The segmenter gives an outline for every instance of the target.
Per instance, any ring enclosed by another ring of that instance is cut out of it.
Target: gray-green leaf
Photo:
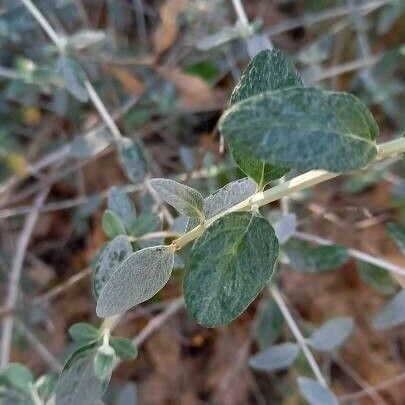
[[[283,369],[287,368],[294,362],[298,355],[300,350],[297,344],[287,342],[277,345],[271,346],[265,350],[256,354],[250,358],[249,363],[252,368],[263,371],[274,371]]]
[[[131,341],[125,338],[117,337],[110,337],[110,345],[114,350],[116,354],[120,359],[125,361],[128,360],[132,360],[136,358],[138,352],[137,348],[133,345]]]
[[[296,230],[297,224],[297,216],[293,213],[287,213],[289,214],[282,215],[277,221],[274,226],[275,234],[281,245],[282,244],[286,243],[294,234]]]
[[[162,289],[169,279],[171,274],[174,262],[174,249],[170,246],[155,246],[157,247],[146,248],[136,252],[131,255],[124,261],[119,266],[112,275],[101,292],[97,304],[97,315],[101,317],[106,317],[121,313],[149,299]]]
[[[298,377],[298,384],[300,392],[302,395],[310,405],[338,405],[338,401],[334,393],[326,387],[322,386],[318,381],[310,378],[302,377]]]
[[[86,79],[86,74],[77,62],[73,59],[64,55],[61,55],[58,60],[56,66],[56,73],[62,77],[67,91],[78,100],[85,103],[88,99],[88,93],[84,84],[84,82]]]
[[[133,250],[130,242],[127,236],[119,235],[109,242],[101,253],[98,259],[98,262],[93,275],[93,291],[96,298],[98,298],[101,291],[109,279],[120,263],[130,256]]]
[[[107,387],[109,378],[103,380],[99,379],[95,373],[93,364],[96,352],[93,346],[87,345],[76,350],[70,357],[64,367],[57,383],[55,403],[59,405],[83,405],[96,404],[102,397]]]
[[[348,253],[346,248],[335,245],[319,246],[313,247],[306,242],[296,241],[291,241],[284,245],[284,250],[289,260],[291,267],[298,271],[306,273],[316,273],[334,270],[342,266],[348,259]]]
[[[196,217],[204,220],[203,207],[203,198],[199,192],[192,188],[179,183],[173,180],[161,178],[156,178],[151,180],[150,179],[150,184],[162,200],[175,208],[180,214],[190,217]]]
[[[242,153],[264,160],[268,163],[290,167],[301,170],[322,169],[334,172],[346,172],[361,168],[373,160],[377,152],[375,140],[378,134],[378,127],[372,115],[359,99],[349,94],[326,91],[312,87],[290,88],[263,93],[249,98],[236,104],[224,113],[219,124],[221,132],[232,148]]]
[[[397,289],[397,284],[392,278],[388,271],[380,267],[371,264],[366,262],[359,261],[355,264],[357,265],[357,269],[361,279],[366,283],[373,289],[379,293],[383,295],[391,295],[395,293]]]
[[[136,212],[135,207],[133,203],[129,197],[127,193],[118,187],[112,187],[108,193],[108,209],[116,213],[120,218],[123,224],[127,230],[130,230],[136,220]]]
[[[405,322],[405,289],[403,289],[395,295],[382,310],[373,320],[373,326],[377,329],[381,330],[390,328],[401,324]]]
[[[114,368],[116,358],[114,349],[110,346],[102,346],[97,349],[93,365],[95,374],[99,379],[103,381],[105,380],[109,380],[110,377]]]
[[[89,324],[82,322],[73,325],[69,328],[68,332],[72,339],[79,342],[85,342],[97,340],[99,337],[99,330],[93,326]]]
[[[298,87],[302,86],[302,81],[291,60],[278,49],[263,50],[253,58],[243,73],[239,82],[232,93],[230,101],[230,106],[249,97],[267,92],[289,87]],[[289,171],[289,168],[267,164],[265,161],[253,157],[238,150],[232,148],[231,152],[234,159],[243,172],[256,181],[260,190],[268,183],[281,177]]]
[[[29,369],[22,365],[17,363],[11,363],[1,370],[0,371],[0,385],[4,381],[7,386],[14,388],[21,391],[29,391],[29,386],[33,381],[33,376]]]
[[[258,186],[259,190],[261,190],[269,183],[280,178],[286,174],[291,169],[281,166],[268,164],[264,160],[256,158],[248,154],[242,152],[233,148],[230,148],[232,156],[235,161],[239,167],[242,171],[256,182]]]
[[[75,158],[81,159],[93,156],[99,153],[105,149],[111,144],[112,138],[108,131],[104,129],[98,129],[100,130],[95,130],[84,135],[76,137],[72,142],[70,146],[70,155]]]
[[[405,254],[405,227],[404,225],[393,222],[389,222],[388,224],[387,222],[387,229],[389,234],[392,238],[397,244],[401,252]]]
[[[127,176],[134,184],[139,183],[143,181],[147,173],[148,167],[145,149],[142,143],[138,140],[134,140],[127,138],[121,138],[119,145],[119,158],[121,165]]]
[[[229,183],[214,193],[204,198],[203,207],[204,214],[206,219],[211,218],[219,213],[224,211],[252,196],[256,190],[256,183],[249,178],[244,178]],[[192,229],[198,225],[198,220],[194,218],[190,218],[187,224],[186,232]]]
[[[198,323],[204,326],[211,327],[222,325],[231,321],[240,315],[256,297],[270,280],[279,251],[278,244],[273,228],[264,218],[248,213],[235,212],[224,216],[213,223],[195,243],[192,249],[188,265],[188,270],[183,281],[183,287],[186,306]]]
[[[230,100],[231,105],[253,96],[269,91],[290,87],[298,87],[302,86],[302,81],[290,58],[286,56],[283,52],[278,49],[260,51],[250,62],[244,71],[239,82],[233,90]]]
[[[104,214],[102,220],[102,227],[104,232],[109,238],[113,238],[119,235],[125,235],[126,231],[124,226],[120,218],[115,212],[108,209],[104,212]]]
[[[255,337],[258,344],[259,348],[263,350],[265,348],[275,343],[275,342],[280,336],[282,334],[284,322],[284,318],[276,303],[272,300],[266,300],[265,305],[261,307],[257,314],[255,322]]]
[[[348,337],[352,332],[354,324],[353,319],[349,317],[339,317],[330,320],[323,324],[321,327],[314,331],[307,341],[309,345],[318,350],[323,351],[330,351],[342,345]]]

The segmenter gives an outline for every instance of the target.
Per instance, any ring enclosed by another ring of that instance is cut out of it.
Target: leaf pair
[[[354,96],[344,93],[326,91],[312,87],[301,87],[301,83],[292,65],[280,51],[273,50],[260,52],[250,63],[234,92],[233,99],[238,102],[225,112],[220,121],[220,130],[233,151],[246,157],[258,159],[269,164],[301,170],[322,169],[334,172],[346,172],[363,167],[375,158],[377,151],[375,140],[378,134],[378,127],[368,109]],[[279,75],[281,70],[285,76],[285,80],[267,79]],[[260,183],[260,178],[254,173],[254,180]]]
[[[310,337],[306,340],[309,345],[315,349],[324,352],[331,351],[341,346],[352,332],[353,328],[353,322],[352,318],[346,317],[339,317],[328,321],[319,328],[314,331]],[[273,345],[253,356],[249,362],[252,368],[269,372],[288,368],[297,358],[300,351],[298,344],[288,342],[283,344]]]

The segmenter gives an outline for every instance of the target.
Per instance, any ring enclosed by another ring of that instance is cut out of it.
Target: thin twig
[[[63,367],[59,361],[35,335],[22,321],[17,318],[16,321],[16,325],[24,335],[24,336],[38,354],[51,369],[58,372],[61,372]]]
[[[179,311],[184,305],[184,299],[181,297],[176,299],[163,311],[158,315],[149,321],[149,322],[142,330],[132,341],[133,344],[138,347],[151,335],[165,323],[168,319]]]
[[[385,260],[371,255],[360,251],[355,249],[347,248],[348,255],[354,258],[382,268],[390,272],[405,276],[405,268],[392,263]],[[322,245],[330,245],[335,244],[334,242],[317,236],[301,232],[295,232],[294,235],[297,238],[307,241],[316,243]]]
[[[327,387],[328,385],[314,357],[312,353],[309,349],[307,345],[304,337],[299,329],[288,308],[280,292],[276,286],[270,286],[269,290],[278,306],[289,327],[297,342],[300,346],[302,351],[306,358],[315,376],[319,382],[322,386]]]
[[[29,241],[39,214],[39,210],[45,201],[50,188],[46,188],[39,193],[34,202],[33,209],[29,215],[27,216],[17,244],[9,279],[9,288],[5,304],[5,309],[11,313],[6,315],[3,321],[1,339],[0,362],[0,367],[4,367],[9,362],[13,325],[14,318],[11,312],[14,311],[18,296],[18,288],[23,264]]]

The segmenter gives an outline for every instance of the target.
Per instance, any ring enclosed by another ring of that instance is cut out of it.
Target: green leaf
[[[88,99],[88,93],[84,84],[84,82],[86,79],[86,74],[77,62],[73,59],[64,55],[61,55],[58,60],[56,66],[56,70],[57,74],[61,76],[64,82],[67,91],[74,97],[78,100],[85,103]]]
[[[84,405],[95,404],[100,401],[108,385],[109,378],[102,380],[95,375],[94,366],[94,362],[96,351],[93,345],[85,345],[76,350],[70,357],[66,363],[59,378],[56,390],[56,394],[55,403],[59,405]]]
[[[88,133],[82,136],[79,136],[74,139],[70,145],[70,149],[69,154],[74,158],[80,159],[90,157],[95,155],[99,153],[108,147],[112,143],[112,138],[108,131],[104,129],[100,129]]]
[[[111,346],[114,349],[115,353],[121,360],[126,361],[132,360],[136,358],[138,353],[137,349],[129,339],[118,337],[110,337],[110,342],[109,342]]]
[[[85,30],[81,30],[66,38],[67,46],[70,48],[77,50],[82,50],[102,41],[106,38],[106,34],[104,31],[83,29]]]
[[[322,169],[334,172],[346,172],[361,168],[373,160],[377,152],[375,140],[378,134],[378,128],[370,112],[357,98],[349,94],[326,91],[311,87],[285,89],[268,92],[249,98],[236,104],[224,113],[219,124],[221,132],[232,148],[246,155],[265,160],[268,164],[275,164],[301,170]]]
[[[68,332],[70,336],[71,336],[73,340],[84,343],[84,342],[93,341],[99,339],[100,335],[100,333],[98,329],[91,325],[86,323],[76,323],[69,328]]]
[[[265,371],[269,372],[288,368],[296,359],[300,351],[298,344],[288,342],[277,345],[271,346],[265,350],[256,354],[250,358],[249,363],[251,367],[257,370]]]
[[[243,201],[255,193],[256,189],[256,183],[249,178],[244,178],[229,183],[214,193],[204,198],[203,207],[204,214],[206,219],[211,218],[219,213],[224,211]],[[186,232],[196,227],[199,223],[196,218],[190,218],[187,224]]]
[[[250,62],[244,71],[239,82],[233,90],[230,100],[231,105],[253,96],[261,94],[268,91],[281,89],[289,87],[302,87],[302,81],[290,58],[286,56],[283,52],[278,49],[260,51]]]
[[[108,193],[108,209],[114,212],[118,215],[126,229],[130,230],[136,220],[136,210],[134,205],[127,193],[118,187],[112,187]]]
[[[348,253],[346,248],[335,245],[320,246],[312,247],[309,243],[298,241],[291,241],[284,245],[284,250],[289,260],[289,263],[291,267],[298,271],[306,273],[316,273],[334,270],[340,268],[348,259]]]
[[[101,291],[109,279],[120,263],[124,261],[133,252],[131,244],[127,236],[119,235],[108,243],[100,254],[96,267],[93,273],[93,291],[96,298],[99,296]]]
[[[387,229],[389,234],[392,238],[397,244],[401,252],[405,254],[405,227],[404,225],[393,222],[389,222],[388,224],[387,222]]]
[[[326,387],[322,386],[318,381],[310,378],[302,377],[298,377],[298,384],[300,392],[305,399],[311,405],[338,405],[338,401],[334,393]]]
[[[257,342],[260,349],[263,349],[275,343],[282,333],[283,329],[284,322],[284,318],[276,303],[272,300],[267,300],[264,306],[258,311],[257,318],[255,324],[255,337]]]
[[[120,218],[116,213],[112,211],[107,209],[104,213],[102,221],[102,227],[104,232],[109,238],[113,238],[119,235],[125,235],[126,231],[124,226]]]
[[[56,374],[52,373],[53,374],[46,374],[39,377],[35,383],[35,387],[37,391],[39,396],[45,404],[49,404],[50,405],[50,402],[48,402],[54,394],[58,378]]]
[[[145,213],[137,217],[132,226],[130,230],[131,235],[138,237],[142,236],[148,233],[156,231],[160,227],[161,221],[158,215],[154,213]]]
[[[231,95],[230,104],[231,105],[248,98],[268,91],[272,91],[290,87],[298,87],[302,86],[302,81],[291,60],[278,49],[263,50],[253,58],[243,73],[239,82]],[[256,159],[249,154],[244,154],[242,151],[231,148],[231,152],[234,159],[243,172],[253,179],[259,185],[259,189],[263,189],[266,184],[280,178],[288,172],[289,168],[271,165],[260,159]]]
[[[380,267],[373,265],[369,263],[358,261],[357,264],[357,269],[361,279],[367,284],[374,290],[379,293],[385,295],[391,295],[395,293],[397,289],[397,283],[393,280],[388,271]]]
[[[150,184],[162,200],[175,208],[180,214],[190,217],[196,217],[202,219],[204,218],[203,209],[203,198],[199,192],[192,188],[169,179],[156,178],[151,180],[150,179]]]
[[[119,266],[112,275],[101,292],[97,304],[97,315],[101,317],[106,317],[122,313],[131,308],[153,297],[157,292],[161,290],[168,281],[171,274],[174,262],[174,249],[170,246],[157,246],[143,249],[132,254],[124,261]]]
[[[95,375],[102,381],[111,379],[110,378],[115,365],[116,358],[114,349],[110,346],[106,346],[102,345],[97,349],[94,360],[93,364]]]
[[[319,328],[313,332],[311,336],[307,340],[308,344],[314,348],[321,351],[330,351],[342,345],[351,333],[352,333],[354,324],[353,319],[349,317],[340,317],[329,320],[325,323]]]
[[[211,327],[222,325],[231,321],[240,315],[256,297],[270,280],[279,251],[278,244],[273,228],[264,218],[248,213],[235,212],[222,217],[212,224],[195,243],[192,249],[188,265],[188,270],[184,278],[183,284],[186,306],[198,323],[204,326]]]
[[[266,163],[263,159],[258,159],[233,148],[230,148],[232,156],[235,161],[239,167],[242,171],[256,182],[258,186],[259,190],[261,190],[269,183],[280,178],[286,174],[291,169],[281,166],[273,165]]]
[[[33,383],[33,378],[32,374],[29,369],[22,365],[17,363],[11,363],[1,370],[0,371],[0,383],[4,383],[8,386],[15,389],[26,392],[30,391],[29,385]]]
[[[281,216],[277,221],[274,226],[275,233],[278,240],[280,244],[284,244],[293,236],[296,231],[297,225],[297,216],[293,213],[289,213]]]
[[[382,310],[373,320],[373,326],[377,329],[382,330],[390,328],[401,324],[405,322],[405,289],[403,289],[395,295]]]
[[[147,162],[145,149],[141,141],[137,140],[133,140],[125,137],[120,140],[119,147],[119,158],[121,165],[127,176],[134,184],[139,183],[143,181],[145,177],[148,170],[148,166]]]

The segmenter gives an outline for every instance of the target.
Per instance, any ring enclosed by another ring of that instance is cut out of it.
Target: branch
[[[23,264],[29,241],[39,214],[39,210],[45,201],[49,191],[49,188],[45,188],[35,199],[32,211],[30,213],[26,218],[23,229],[17,243],[15,255],[13,261],[9,279],[9,288],[7,297],[5,303],[5,310],[8,312],[3,321],[2,328],[0,352],[0,368],[8,364],[9,360],[14,318],[11,312],[14,310],[18,296],[18,288]]]
[[[283,315],[289,327],[297,342],[300,346],[315,376],[321,385],[328,388],[328,385],[312,353],[309,349],[307,345],[304,337],[300,331],[287,306],[280,292],[277,287],[273,286],[268,288]]]
[[[174,241],[173,243],[177,249],[180,249],[193,240],[197,238],[203,233],[204,229],[220,218],[232,212],[245,211],[250,211],[252,206],[261,207],[284,197],[303,190],[325,181],[340,176],[336,173],[331,173],[324,170],[312,170],[271,188],[253,195],[247,199],[224,211],[207,220],[205,224],[197,226]],[[376,160],[380,160],[384,158],[400,154],[405,152],[405,138],[401,138],[378,145],[378,154]]]
[[[405,269],[402,267],[387,261],[383,259],[378,258],[366,253],[350,248],[346,250],[350,256],[361,261],[363,261],[382,268],[390,272],[405,276]],[[334,242],[317,236],[301,232],[295,232],[293,237],[303,240],[316,243],[320,245],[329,245],[334,244]]]

